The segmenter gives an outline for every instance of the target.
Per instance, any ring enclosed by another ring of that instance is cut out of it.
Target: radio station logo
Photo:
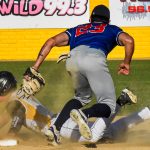
[[[62,16],[80,16],[84,14],[87,10],[87,8],[88,0],[0,0],[0,15],[3,16],[11,15],[20,16],[34,16],[38,15],[42,13],[46,16],[51,16],[55,15]]]

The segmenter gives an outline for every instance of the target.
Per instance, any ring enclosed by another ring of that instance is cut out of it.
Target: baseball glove
[[[68,58],[70,58],[70,54],[61,54],[58,59],[57,62],[57,63],[61,63],[59,62],[64,61]]]
[[[23,80],[22,89],[29,95],[34,95],[38,92],[39,92],[41,88],[45,85],[45,81],[41,74],[33,68],[31,66],[29,69],[28,67],[24,74],[24,76],[27,76],[27,80],[25,77]]]

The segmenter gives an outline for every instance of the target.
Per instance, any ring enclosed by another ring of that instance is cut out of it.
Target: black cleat
[[[134,93],[133,95],[133,92],[126,88],[122,90],[121,94],[117,100],[117,103],[121,105],[119,106],[124,106],[126,104],[130,104],[128,105],[132,104],[136,104],[137,102],[137,97]]]

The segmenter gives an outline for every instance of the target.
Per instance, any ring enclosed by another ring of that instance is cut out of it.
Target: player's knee
[[[107,113],[110,109],[110,115],[114,114],[116,111],[116,101],[112,98],[110,99],[99,100],[98,103],[99,104],[106,105],[103,107],[108,107],[106,109],[108,110]],[[99,107],[100,107],[100,106],[99,105]]]
[[[111,113],[111,109],[108,105],[103,103],[101,103],[93,105],[93,109],[95,112],[95,114],[99,114],[98,118],[99,117],[104,117],[108,118],[109,117]]]

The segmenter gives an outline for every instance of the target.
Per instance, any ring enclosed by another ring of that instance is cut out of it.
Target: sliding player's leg
[[[135,127],[135,125],[136,125],[145,121],[149,119],[150,119],[150,109],[147,107],[146,107],[141,110],[137,112],[133,113],[128,116],[122,118],[111,124],[106,132],[105,131],[104,138],[110,139],[114,141],[122,140],[125,136],[128,130]]]

